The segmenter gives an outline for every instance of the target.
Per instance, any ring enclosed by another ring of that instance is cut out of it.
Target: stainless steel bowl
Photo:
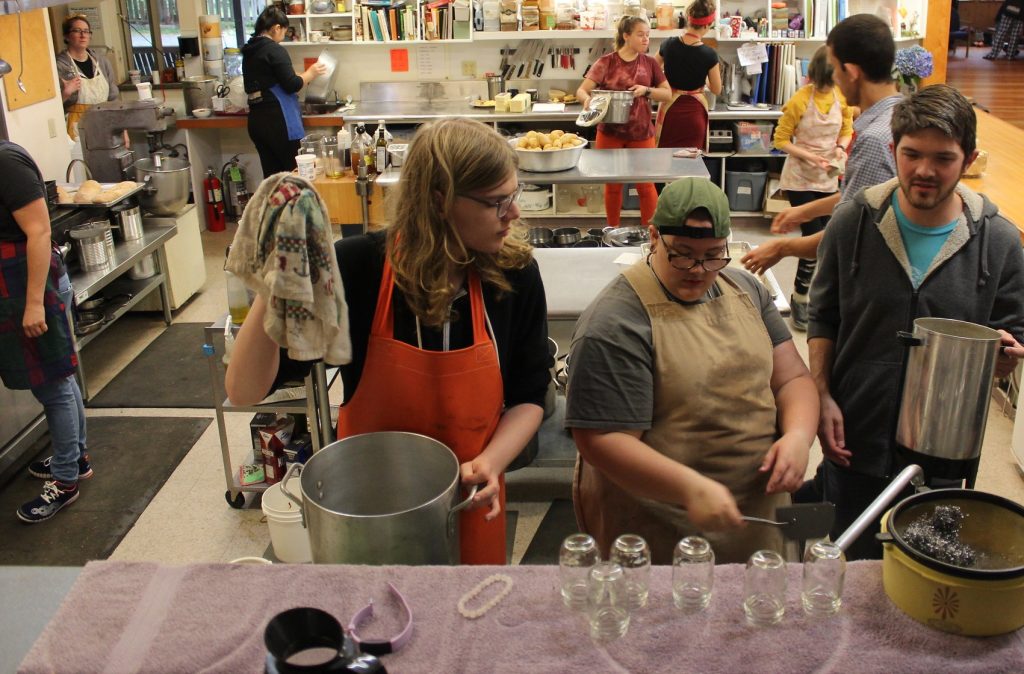
[[[554,172],[568,170],[577,166],[583,151],[589,142],[583,138],[583,143],[571,148],[552,150],[524,150],[516,147],[519,138],[509,139],[509,144],[515,149],[519,160],[519,168],[525,171],[536,172]]]
[[[163,158],[160,167],[156,166],[153,159],[145,158],[135,161],[136,181],[146,183],[139,195],[139,200],[144,210],[155,215],[174,215],[187,204],[190,190],[190,166],[187,161],[175,158]]]
[[[572,227],[561,227],[553,230],[554,241],[557,246],[564,247],[571,247],[580,241],[582,237],[582,233],[578,228]]]

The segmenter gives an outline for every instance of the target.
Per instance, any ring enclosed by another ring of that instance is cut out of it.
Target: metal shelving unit
[[[111,262],[105,269],[97,271],[76,270],[69,273],[76,303],[81,303],[105,289],[111,289],[114,295],[129,295],[128,300],[105,315],[104,323],[96,330],[74,338],[75,349],[79,356],[76,374],[84,400],[90,399],[80,351],[86,345],[101,334],[125,313],[155,290],[159,290],[165,324],[170,325],[172,318],[167,287],[165,242],[177,234],[177,226],[172,224],[168,226],[145,227],[142,238],[132,241],[122,241],[115,244]],[[124,275],[135,265],[151,254],[157,254],[156,274],[146,279],[130,279]]]
[[[239,509],[244,506],[246,492],[261,493],[271,486],[264,483],[240,485],[237,469],[232,463],[225,417],[226,413],[246,413],[253,414],[262,412],[304,414],[308,421],[314,453],[334,440],[328,393],[329,386],[339,375],[338,368],[327,368],[322,361],[315,364],[304,381],[305,397],[245,406],[235,406],[227,399],[223,385],[225,368],[222,360],[223,352],[217,349],[218,337],[223,336],[229,316],[225,314],[220,320],[204,329],[203,352],[208,361],[211,380],[211,387],[221,449],[226,486],[225,498],[231,507]],[[240,327],[232,325],[232,334],[236,334]]]

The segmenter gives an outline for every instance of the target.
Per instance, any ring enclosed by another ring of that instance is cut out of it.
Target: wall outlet
[[[50,118],[47,120],[48,124],[48,128],[49,138],[56,138],[57,132],[56,122],[54,118]]]
[[[476,61],[464,60],[461,63],[461,71],[463,76],[474,77],[476,76]]]

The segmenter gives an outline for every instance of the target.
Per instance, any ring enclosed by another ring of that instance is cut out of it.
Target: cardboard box
[[[765,214],[777,214],[790,207],[790,204],[787,197],[783,191],[779,189],[779,179],[776,177],[770,177],[768,182],[767,197],[764,210]]]
[[[254,459],[251,463],[262,465],[262,459],[261,448],[262,444],[259,431],[272,425],[276,422],[277,414],[270,412],[263,412],[261,413],[256,413],[250,422],[250,426],[253,454]]]

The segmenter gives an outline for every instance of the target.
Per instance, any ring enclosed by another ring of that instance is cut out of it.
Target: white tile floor
[[[112,555],[111,559],[156,561],[172,563],[228,561],[238,557],[263,554],[269,546],[269,532],[259,509],[232,510],[224,500],[225,485],[217,427],[214,422],[197,442]],[[162,332],[163,321],[155,314],[129,317],[89,345],[82,356],[94,394]],[[989,421],[977,487],[1024,503],[1024,482],[1010,449],[1012,422],[994,404]],[[230,223],[226,232],[202,234],[208,271],[206,285],[186,306],[175,313],[175,322],[213,322],[227,311],[222,267],[224,250],[235,230]],[[545,503],[509,504],[519,515],[512,561],[519,562],[549,505]],[[89,410],[89,416],[213,416],[213,410],[132,409],[128,410]],[[249,443],[248,415],[229,415],[228,430],[235,453],[242,455]],[[748,225],[736,225],[735,239],[756,243],[767,236],[765,220]],[[775,270],[786,293],[791,289],[795,263],[788,259]],[[806,342],[802,333],[796,333],[795,342],[806,358]],[[807,472],[812,472],[821,455],[816,445]],[[97,469],[102,470],[103,457],[94,457]]]

